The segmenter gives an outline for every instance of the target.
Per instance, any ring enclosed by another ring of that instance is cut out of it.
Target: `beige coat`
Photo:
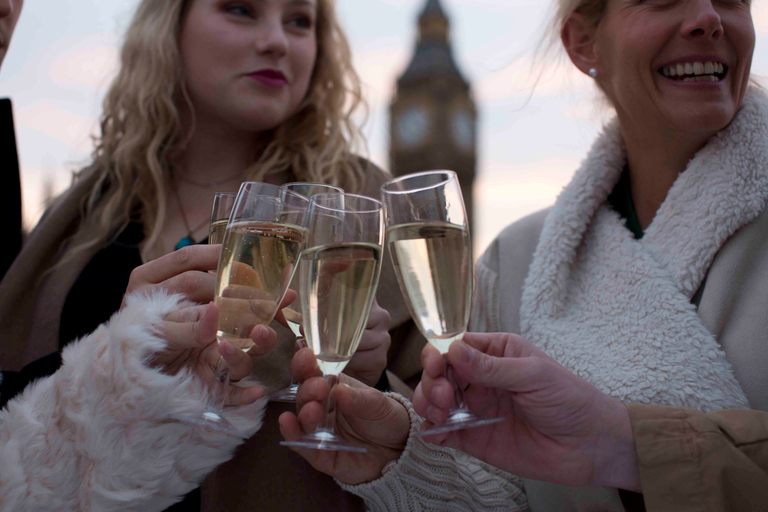
[[[768,510],[768,412],[747,410],[723,410],[706,414],[691,409],[632,404],[628,406],[637,450],[641,481],[646,507],[649,512],[687,512],[720,511],[734,512]]]

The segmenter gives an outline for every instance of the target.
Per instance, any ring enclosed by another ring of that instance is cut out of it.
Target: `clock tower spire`
[[[476,132],[477,112],[469,84],[460,71],[453,57],[450,41],[450,22],[439,0],[427,0],[418,19],[419,34],[414,53],[406,69],[398,79],[396,93],[390,107],[390,169],[395,176],[432,169],[448,169],[457,171],[471,223],[473,218],[472,189],[476,166]]]

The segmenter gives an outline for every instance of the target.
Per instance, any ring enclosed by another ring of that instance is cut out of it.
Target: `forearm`
[[[378,512],[433,510],[471,510],[478,511],[502,509],[512,511],[528,510],[527,500],[518,478],[496,469],[463,453],[425,443],[418,434],[422,420],[415,412],[410,402],[399,396],[392,394],[408,409],[411,420],[411,428],[406,448],[398,461],[386,468],[382,477],[372,482],[353,486],[340,483],[344,489],[362,497],[371,511]]]
[[[228,459],[238,443],[234,438],[213,434],[199,435],[190,428],[170,419],[172,413],[199,413],[204,408],[206,391],[197,379],[183,372],[171,377],[145,364],[151,354],[165,345],[155,334],[152,328],[166,313],[179,306],[179,299],[156,297],[140,301],[135,301],[92,334],[68,347],[63,354],[64,364],[54,375],[31,384],[0,413],[0,511],[42,510],[162,510],[196,487],[205,475],[217,465]],[[260,424],[263,403],[234,411],[239,424],[253,433]]]

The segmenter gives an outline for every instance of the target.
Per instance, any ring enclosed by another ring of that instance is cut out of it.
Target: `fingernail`
[[[230,356],[235,354],[235,347],[229,343],[225,341],[222,341],[221,343],[224,351],[227,355],[231,355]]]
[[[475,351],[469,347],[465,344],[462,344],[460,349],[461,353],[460,352],[462,362],[469,364],[471,364],[475,358]]]
[[[437,424],[441,422],[442,416],[440,410],[434,406],[430,405],[427,410],[427,416],[429,420],[433,423]]]

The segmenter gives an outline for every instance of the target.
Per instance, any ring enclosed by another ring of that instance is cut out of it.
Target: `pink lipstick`
[[[282,87],[288,84],[287,79],[283,73],[278,70],[270,69],[263,69],[246,75],[256,81],[270,87]]]

